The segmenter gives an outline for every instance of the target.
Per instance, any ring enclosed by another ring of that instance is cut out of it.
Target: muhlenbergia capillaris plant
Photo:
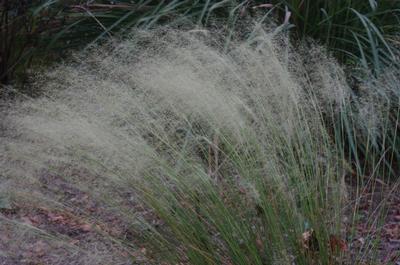
[[[344,222],[345,206],[349,203],[344,179],[352,168],[346,160],[348,151],[341,145],[334,129],[337,119],[351,100],[351,93],[340,67],[315,47],[307,57],[316,59],[311,67],[303,68],[304,58],[286,45],[285,37],[275,29],[267,30],[259,26],[233,37],[227,48],[224,44],[223,33],[199,29],[162,29],[135,31],[130,38],[101,47],[93,47],[88,53],[76,55],[72,61],[45,73],[37,83],[46,94],[38,98],[20,100],[2,111],[1,177],[20,196],[26,196],[29,182],[30,200],[60,208],[73,207],[65,197],[51,196],[42,190],[41,173],[60,175],[71,185],[90,194],[114,212],[137,226],[139,236],[131,240],[146,246],[147,261],[153,264],[355,264],[373,258],[365,249],[362,255],[351,255],[344,242],[348,224]],[[148,210],[157,224],[127,208],[118,197],[128,192]],[[128,249],[134,247],[128,239],[114,237]],[[71,168],[85,170],[83,175],[72,174]],[[93,223],[97,219],[88,215]]]

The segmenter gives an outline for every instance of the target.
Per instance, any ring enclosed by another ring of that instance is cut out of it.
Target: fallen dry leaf
[[[319,250],[318,241],[316,237],[315,232],[313,229],[311,229],[306,231],[302,234],[301,241],[302,245],[304,249],[310,251],[315,252]]]
[[[92,230],[92,226],[89,224],[84,224],[80,226],[80,229],[86,232],[88,232]]]
[[[264,245],[261,239],[257,238],[256,240],[256,244],[259,249],[262,250],[263,249],[263,245]]]
[[[340,251],[341,252],[347,251],[348,249],[347,243],[342,239],[334,235],[330,235],[330,237],[329,241],[331,250],[334,252]]]

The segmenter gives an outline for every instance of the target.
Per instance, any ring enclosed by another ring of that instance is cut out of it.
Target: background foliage
[[[0,0],[0,37],[1,41],[0,52],[0,83],[9,84],[18,73],[22,73],[34,63],[52,62],[69,49],[84,46],[117,34],[122,34],[131,27],[150,27],[160,23],[164,24],[183,19],[203,25],[210,25],[210,18],[218,18],[219,23],[226,24],[228,28],[234,28],[236,23],[246,16],[265,15],[264,20],[273,20],[278,23],[290,23],[293,27],[291,31],[294,39],[314,38],[333,51],[342,63],[359,65],[372,70],[377,74],[386,66],[396,62],[397,54],[394,48],[398,43],[400,1],[392,0],[375,1],[347,0],[332,1],[324,0],[274,0],[269,2],[256,0],[237,1],[233,0],[200,0],[192,1],[184,0],[156,1],[142,0],[138,1],[122,0],[118,1],[98,0],[93,1],[65,0],[26,0],[20,1]]]

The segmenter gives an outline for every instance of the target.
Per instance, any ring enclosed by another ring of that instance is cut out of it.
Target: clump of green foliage
[[[281,16],[285,16],[287,12],[291,12],[291,21],[295,27],[295,32],[298,37],[303,38],[310,38],[317,39],[335,53],[340,61],[345,63],[354,62],[360,63],[367,68],[373,69],[377,73],[381,73],[385,66],[394,64],[398,58],[398,50],[393,46],[398,45],[398,37],[400,26],[399,22],[400,2],[388,0],[380,1],[373,0],[367,1],[355,1],[341,0],[337,1],[321,0],[316,1],[286,0],[281,1],[271,1],[279,7]]]
[[[24,70],[29,66],[33,56],[37,51],[38,44],[43,40],[40,37],[43,32],[50,27],[54,28],[58,26],[54,24],[54,14],[48,14],[46,5],[39,4],[40,1],[16,1],[2,0],[0,3],[0,84],[8,84],[13,78],[14,74]]]
[[[399,2],[390,0],[379,1],[350,1],[346,0],[334,1],[320,0],[316,1],[284,0],[274,0],[267,4],[263,1],[255,0],[238,1],[234,0],[184,1],[148,1],[142,0],[134,2],[126,0],[117,1],[99,0],[86,2],[75,0],[70,1],[50,0],[16,1],[2,0],[0,4],[1,19],[0,32],[2,38],[0,82],[8,84],[14,72],[20,72],[30,66],[31,61],[39,60],[51,49],[53,56],[63,54],[68,49],[86,46],[117,34],[123,35],[133,27],[142,27],[147,28],[162,24],[174,23],[184,20],[210,27],[215,19],[232,30],[248,17],[265,16],[263,20],[270,19],[279,24],[284,23],[294,26],[292,30],[296,40],[307,38],[316,39],[333,51],[341,63],[361,65],[377,74],[381,73],[385,67],[396,63],[398,53],[395,47],[398,43],[399,21]]]

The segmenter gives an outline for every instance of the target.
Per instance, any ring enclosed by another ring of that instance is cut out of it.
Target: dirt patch
[[[351,235],[350,242],[350,246],[359,256],[364,255],[366,261],[374,259],[371,255],[382,264],[393,264],[400,265],[400,191],[397,184],[388,185],[378,181],[369,184],[363,189],[359,191],[358,197],[356,197],[356,191],[353,186],[353,197],[354,199],[352,212],[357,208],[357,213],[352,217],[355,225],[355,230],[347,232]],[[371,249],[376,249],[376,251],[371,251]]]

